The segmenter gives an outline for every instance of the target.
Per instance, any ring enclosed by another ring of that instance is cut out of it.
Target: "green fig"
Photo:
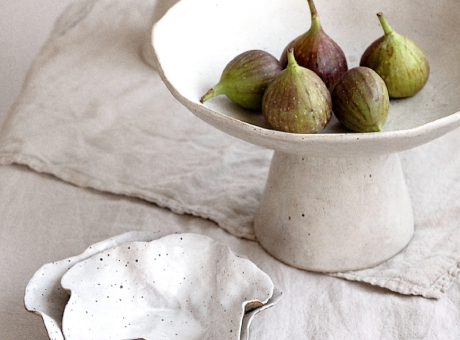
[[[334,109],[334,113],[338,120],[349,129],[355,132],[375,132],[380,131],[387,119],[389,110],[389,97],[386,85],[382,79],[376,72],[369,68],[365,67],[355,67],[346,72],[344,76],[338,81],[332,92],[332,101]]]
[[[329,91],[324,83],[318,75],[309,69],[299,66],[295,59],[292,47],[288,52],[288,65],[269,85],[266,90],[263,98],[262,113],[267,122],[275,129],[287,132],[300,133],[317,133],[324,129],[330,120],[332,115],[332,107],[331,96]]]
[[[321,25],[319,17],[315,6],[313,0],[308,0],[311,16],[311,27],[307,32],[301,35],[287,45],[281,56],[280,61],[283,67],[287,67],[287,50],[294,47],[295,57],[299,65],[307,68],[313,71],[320,76],[330,91],[331,91],[334,85],[348,69],[347,61],[344,53],[337,43],[330,38],[324,31]]]
[[[402,35],[397,33],[391,28],[383,14],[380,11],[377,15],[384,31],[384,35],[372,43],[365,51],[361,58],[360,65],[371,68],[379,74],[387,85],[390,98],[402,98],[412,96],[421,90],[425,85],[429,77],[430,69],[427,58],[421,49],[410,39]]]
[[[203,103],[210,98],[220,95],[225,95],[233,102],[245,108],[260,111],[262,106],[262,100],[264,92],[268,85],[282,70],[280,63],[273,55],[261,50],[250,50],[237,56],[227,64],[221,76],[220,81],[201,98],[199,102]]]

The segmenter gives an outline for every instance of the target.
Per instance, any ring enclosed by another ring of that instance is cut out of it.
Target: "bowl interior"
[[[409,1],[390,1],[382,2],[377,0],[315,1],[324,31],[341,46],[347,58],[349,68],[357,66],[364,50],[375,40],[384,34],[375,13],[382,11],[396,32],[407,36],[417,43],[427,56],[431,70],[430,77],[424,89],[414,96],[406,99],[391,100],[389,117],[382,132],[366,134],[350,133],[334,119],[322,133],[314,135],[296,135],[272,130],[261,115],[241,108],[224,96],[215,97],[203,104],[198,103],[201,96],[217,83],[226,64],[237,55],[247,50],[258,49],[264,50],[279,58],[286,45],[292,40],[309,29],[311,20],[307,0],[182,0],[169,11],[153,28],[153,45],[160,71],[166,83],[177,99],[201,118],[222,130],[253,143],[276,149],[280,139],[289,144],[284,151],[303,148],[300,143],[323,141],[327,143],[341,143],[345,140],[368,140],[370,148],[374,142],[405,135],[404,141],[419,133],[422,126],[424,133],[433,133],[431,137],[409,143],[403,143],[384,149],[388,151],[396,151],[421,144],[442,134],[438,129],[450,124],[452,129],[459,125],[460,91],[460,63],[455,61],[460,49],[460,7],[455,0],[442,0],[435,2]]]

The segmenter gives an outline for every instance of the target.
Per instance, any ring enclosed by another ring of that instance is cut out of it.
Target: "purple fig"
[[[364,53],[361,59],[360,66],[370,67],[379,74],[386,83],[390,98],[400,98],[412,96],[421,90],[425,85],[428,79],[430,70],[427,58],[420,48],[410,39],[397,33],[391,28],[383,14],[381,12],[377,14],[384,31],[384,36],[378,39],[369,46]]]
[[[200,101],[202,103],[211,98],[220,95],[225,95],[232,101],[247,109],[256,110],[261,111],[263,94],[268,85],[282,70],[280,63],[273,55],[261,50],[250,50],[239,55],[229,62],[222,74],[219,82],[202,97]]]
[[[307,32],[301,35],[287,45],[281,56],[280,61],[282,66],[286,68],[287,62],[287,49],[294,48],[296,61],[297,60],[298,64],[311,70],[318,74],[331,92],[335,84],[348,69],[347,61],[343,51],[324,31],[321,25],[319,17],[315,6],[313,0],[308,0],[311,16],[311,27]]]
[[[330,93],[326,86],[319,76],[309,69],[299,66],[295,59],[293,49],[288,49],[288,66],[270,83],[265,92],[263,99],[262,112],[266,120],[274,129],[287,132],[300,133],[317,133],[324,129],[330,120],[332,115],[332,105]]]
[[[338,81],[333,90],[332,95],[332,100],[334,109],[334,113],[338,120],[349,129],[355,132],[375,132],[380,131],[387,119],[389,110],[389,97],[386,85],[379,75],[371,69],[366,67],[357,67],[350,70]]]

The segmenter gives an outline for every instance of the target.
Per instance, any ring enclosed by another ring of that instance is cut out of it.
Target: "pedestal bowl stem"
[[[376,265],[392,257],[404,248],[413,236],[414,224],[412,208],[401,166],[398,153],[375,157],[337,158],[314,158],[275,151],[265,189],[254,221],[256,236],[263,247],[272,255],[284,263],[302,269],[325,272],[332,272],[363,269]]]

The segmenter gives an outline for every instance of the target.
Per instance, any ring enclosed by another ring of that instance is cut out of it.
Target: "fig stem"
[[[298,65],[296,59],[295,60],[294,50],[293,48],[289,48],[287,52],[288,63],[288,67],[290,67]]]
[[[200,100],[201,103],[203,103],[211,98],[215,97],[217,95],[215,91],[214,92],[214,88],[211,88]]]
[[[318,16],[318,14],[314,3],[313,0],[307,0],[307,1],[309,5],[310,10],[312,18],[315,16]]]
[[[319,16],[314,3],[313,0],[307,0],[310,9],[311,17],[311,26],[310,31],[314,32],[321,28],[321,24],[319,18]]]
[[[219,81],[216,85],[207,92],[200,100],[201,103],[203,103],[211,98],[218,96],[222,94],[225,94],[226,90],[225,89],[225,84],[221,81]]]
[[[393,33],[394,31],[390,25],[389,24],[382,12],[378,12],[380,13],[377,13],[378,18],[384,31],[385,35],[387,36]]]

